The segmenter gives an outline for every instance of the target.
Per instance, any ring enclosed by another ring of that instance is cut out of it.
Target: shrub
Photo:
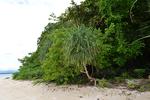
[[[144,69],[134,69],[134,72],[138,78],[142,78],[143,77],[146,70]]]
[[[130,89],[138,89],[139,87],[139,85],[133,80],[126,80],[127,82],[127,87]]]
[[[109,87],[110,85],[110,83],[105,79],[100,79],[102,80],[98,80],[98,86],[104,88],[105,87]]]

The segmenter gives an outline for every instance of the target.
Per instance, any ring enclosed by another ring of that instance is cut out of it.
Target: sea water
[[[12,76],[12,74],[0,74],[0,78],[9,78],[7,77],[11,78]]]

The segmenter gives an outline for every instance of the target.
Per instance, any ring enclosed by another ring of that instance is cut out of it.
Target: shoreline
[[[131,91],[126,89],[120,88],[110,88],[112,89],[104,88],[99,88],[91,86],[86,86],[78,87],[77,85],[65,86],[56,86],[52,84],[46,85],[42,84],[33,85],[31,81],[17,81],[10,79],[4,79],[0,78],[0,84],[1,88],[0,93],[0,100],[150,100],[150,92],[145,92]]]

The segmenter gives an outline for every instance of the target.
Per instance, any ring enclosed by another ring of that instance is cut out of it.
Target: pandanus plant
[[[98,52],[98,47],[96,43],[97,33],[99,32],[96,30],[91,29],[93,28],[88,28],[82,25],[83,26],[77,27],[75,27],[69,35],[67,39],[65,41],[64,52],[65,56],[65,60],[66,60],[68,64],[73,65],[77,67],[79,67],[84,70],[80,71],[84,73],[85,73],[87,77],[90,81],[94,82],[95,86],[96,84],[96,79],[90,75],[89,71],[88,73],[87,65],[92,65],[94,66],[96,62],[96,60],[95,59]]]

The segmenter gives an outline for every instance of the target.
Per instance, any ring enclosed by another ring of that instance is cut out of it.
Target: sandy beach
[[[56,86],[51,84],[49,85],[40,84],[38,85],[33,85],[31,81],[17,81],[10,79],[2,79],[1,77],[0,82],[0,88],[1,86],[0,93],[0,100],[150,100],[150,92],[142,92],[142,93],[135,91],[130,91],[126,89],[121,88],[121,87],[117,89],[109,89],[105,88],[105,89],[94,87],[86,86],[82,87],[74,86]]]

